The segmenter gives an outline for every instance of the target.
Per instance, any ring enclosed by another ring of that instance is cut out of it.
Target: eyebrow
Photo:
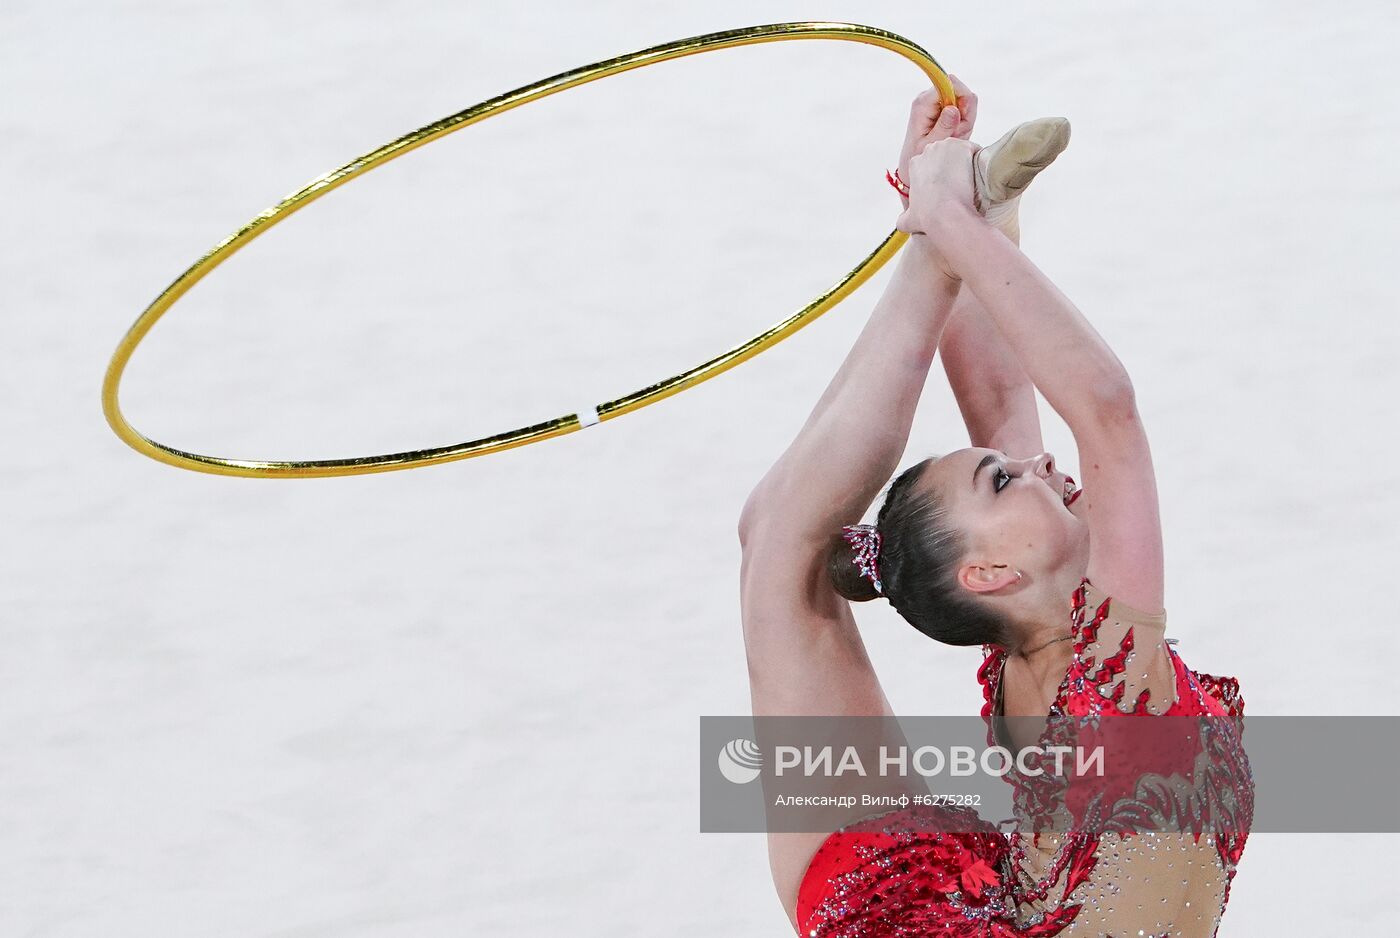
[[[985,467],[997,461],[998,458],[996,454],[988,454],[979,462],[972,475],[972,483],[974,488],[976,487],[977,477],[981,470]]]

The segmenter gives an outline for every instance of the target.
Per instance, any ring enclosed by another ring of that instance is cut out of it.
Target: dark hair
[[[928,637],[955,646],[990,644],[1006,645],[1011,633],[1004,619],[983,607],[956,584],[954,578],[966,542],[962,534],[946,522],[946,505],[926,486],[920,492],[914,484],[938,457],[932,456],[904,470],[890,484],[874,525],[882,537],[877,563],[884,592],[880,595],[854,562],[855,550],[838,531],[828,560],[828,574],[838,594],[853,602],[869,601],[883,595],[903,618]]]

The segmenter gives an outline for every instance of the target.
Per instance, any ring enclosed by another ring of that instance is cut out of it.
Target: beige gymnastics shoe
[[[1067,118],[1058,117],[1038,119],[1020,124],[994,143],[979,150],[974,157],[974,206],[989,222],[1014,238],[1019,237],[1019,223],[1016,206],[1020,197],[1038,173],[1051,164],[1067,146],[1070,138],[1070,126]]]

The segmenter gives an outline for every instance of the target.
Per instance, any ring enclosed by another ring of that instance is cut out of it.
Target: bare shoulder
[[[1119,712],[1163,714],[1177,702],[1177,666],[1165,639],[1166,611],[1152,613],[1133,606],[1101,589],[1087,576],[1075,594],[1074,613],[1076,643],[1074,667],[1081,668],[1097,705],[1115,702]]]

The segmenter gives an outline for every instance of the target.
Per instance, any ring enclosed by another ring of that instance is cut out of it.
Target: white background
[[[1170,627],[1191,667],[1240,677],[1251,714],[1397,713],[1392,607],[1400,514],[1395,243],[1400,100],[1392,74],[1397,18],[1392,3],[737,3],[89,3],[7,0],[0,15],[3,226],[0,243],[3,541],[0,623],[0,935],[53,936],[783,935],[788,928],[769,882],[763,837],[698,834],[698,715],[747,713],[735,526],[746,493],[799,430],[893,269],[776,349],[692,391],[578,435],[427,470],[339,480],[266,482],[185,473],[139,457],[107,431],[98,386],[112,348],[139,311],[194,258],[286,192],[391,138],[502,92],[579,65],[689,35],[770,22],[832,18],[882,26],[919,42],[981,95],[980,142],[1036,115],[1069,116],[1074,142],[1024,200],[1024,247],[1092,320],[1133,374],[1156,460],[1167,542]],[[846,271],[891,229],[899,203],[885,183],[921,73],[897,56],[868,46],[807,41],[693,57],[583,87],[446,138],[339,191],[257,241],[178,304],[132,361],[123,402],[138,428],[193,451],[261,458],[344,456],[458,442],[570,412],[672,375],[789,315]],[[1254,835],[1245,853],[1221,935],[1338,934],[1390,924],[1395,837]],[[931,644],[879,603],[857,613],[897,711],[976,713],[978,651]],[[937,365],[904,464],[968,442]],[[1045,408],[1049,446],[1073,473],[1069,434]]]

